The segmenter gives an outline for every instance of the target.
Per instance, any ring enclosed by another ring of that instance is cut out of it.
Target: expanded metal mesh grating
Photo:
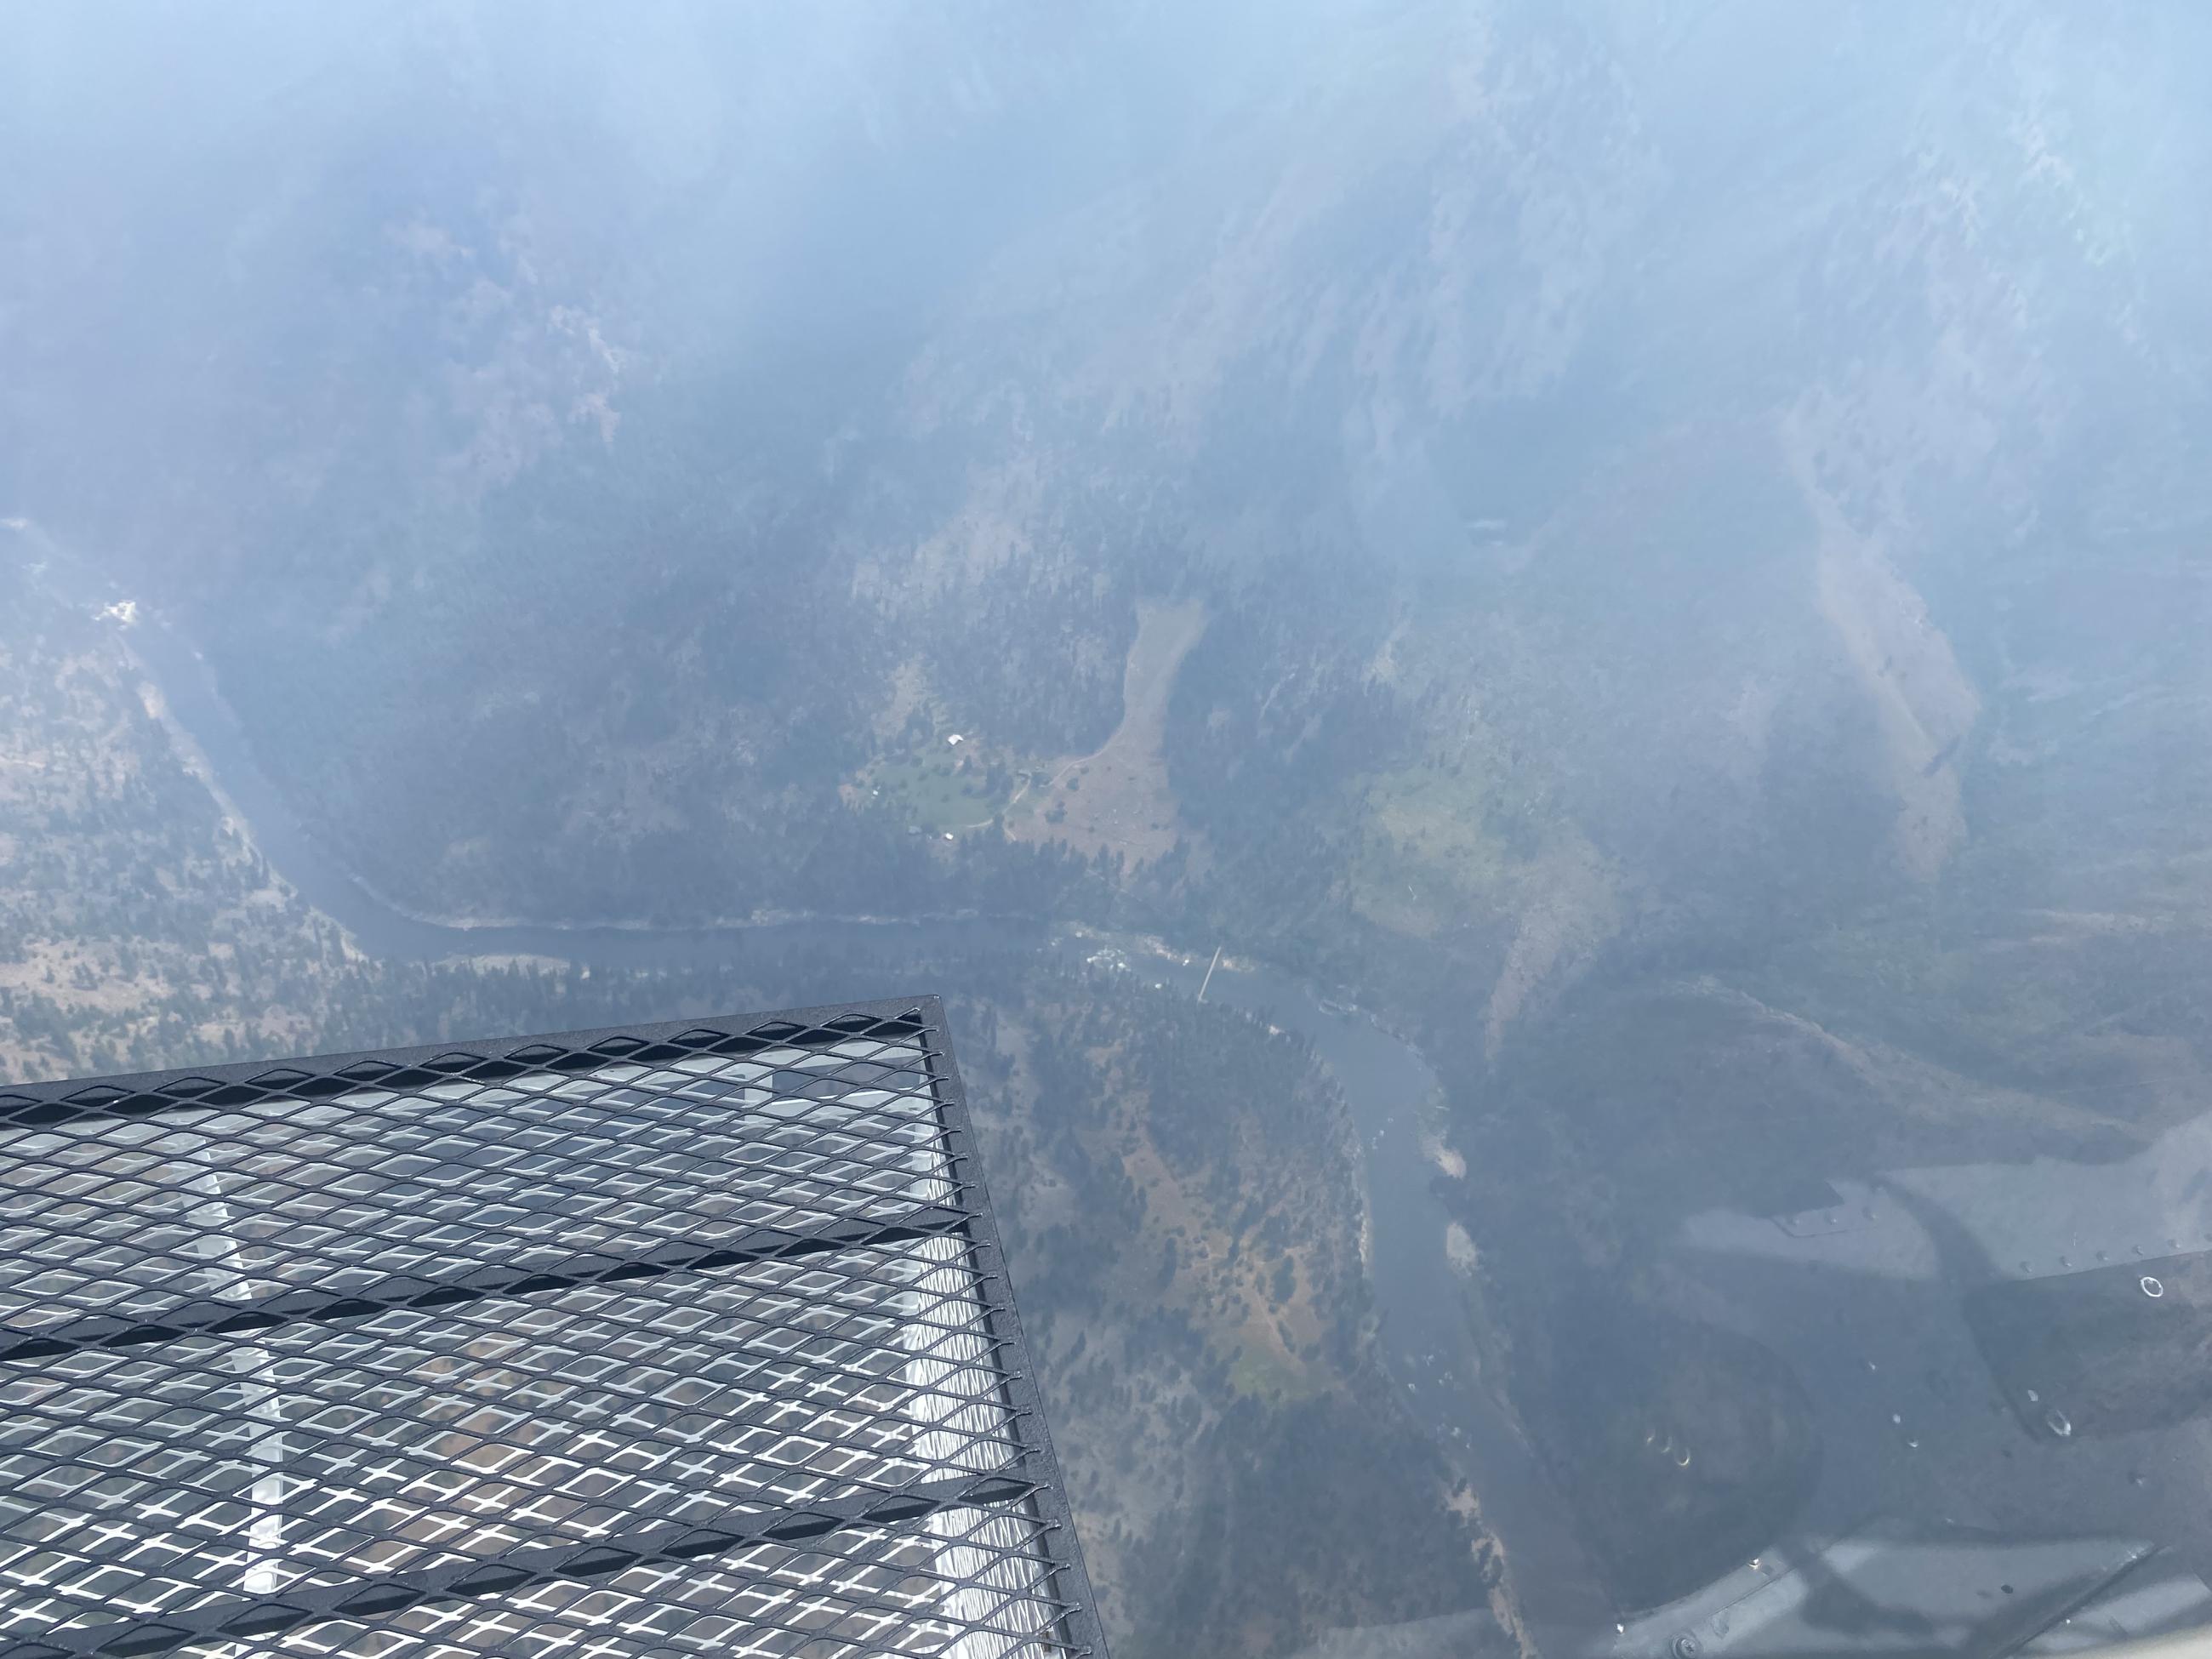
[[[461,1656],[778,1656],[793,1659],[1000,1659],[1100,1651],[1086,1584],[979,1174],[940,1008],[931,1000],[0,1091],[0,1659],[91,1655]]]

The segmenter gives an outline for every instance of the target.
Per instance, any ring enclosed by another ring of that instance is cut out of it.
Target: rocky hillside
[[[1455,942],[1492,1047],[1635,921],[1659,912],[1698,934],[1923,895],[1990,843],[2069,884],[2114,782],[2174,791],[2198,668],[2188,641],[2208,497],[2187,440],[2204,398],[2203,233],[2176,209],[2210,141],[2188,76],[2205,58],[2194,18],[2066,13],[1990,2],[1877,24],[1854,13],[1786,29],[1764,9],[1312,3],[1258,31],[1137,11],[1110,28],[1000,9],[961,25],[834,9],[769,23],[675,9],[614,50],[583,12],[522,42],[497,12],[395,11],[335,30],[295,22],[241,55],[217,32],[177,43],[176,143],[139,149],[28,94],[10,119],[51,141],[5,196],[17,506],[143,586],[198,636],[299,799],[384,887],[429,910],[599,915],[881,901],[852,870],[900,861],[920,807],[865,810],[948,732],[981,736],[1000,772],[967,820],[1082,805],[1029,787],[1108,743],[1146,602],[1203,609],[1155,741],[1166,781],[1130,811],[1129,863],[1196,852],[1212,910]],[[159,65],[120,44],[101,58],[105,96],[126,106]]]

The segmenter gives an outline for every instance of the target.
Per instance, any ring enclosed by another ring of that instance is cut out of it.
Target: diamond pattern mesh
[[[963,1659],[1096,1652],[1097,1631],[933,1001],[704,1024],[0,1092],[0,1657],[70,1654],[944,1656]]]

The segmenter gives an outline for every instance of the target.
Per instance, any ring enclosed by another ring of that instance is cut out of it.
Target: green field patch
[[[903,815],[908,822],[931,834],[986,825],[1004,810],[1014,787],[1015,773],[1003,765],[994,768],[981,752],[962,753],[948,750],[920,753],[878,762],[862,775],[860,786],[870,803]]]
[[[1498,804],[1491,793],[1492,781],[1478,765],[1424,763],[1389,772],[1364,775],[1352,785],[1360,799],[1361,836],[1350,875],[1352,903],[1371,920],[1397,931],[1426,934],[1510,883],[1520,861],[1492,823]]]
[[[1279,1404],[1304,1397],[1316,1391],[1308,1378],[1285,1364],[1279,1354],[1260,1344],[1247,1342],[1239,1348],[1231,1369],[1231,1385],[1238,1394]]]

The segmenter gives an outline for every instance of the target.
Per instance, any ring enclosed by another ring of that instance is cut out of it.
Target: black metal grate
[[[84,1655],[324,1656],[782,1656],[791,1659],[1002,1659],[1102,1651],[1079,1553],[971,1145],[965,1104],[936,1001],[926,1000],[0,1091],[0,1659]]]

